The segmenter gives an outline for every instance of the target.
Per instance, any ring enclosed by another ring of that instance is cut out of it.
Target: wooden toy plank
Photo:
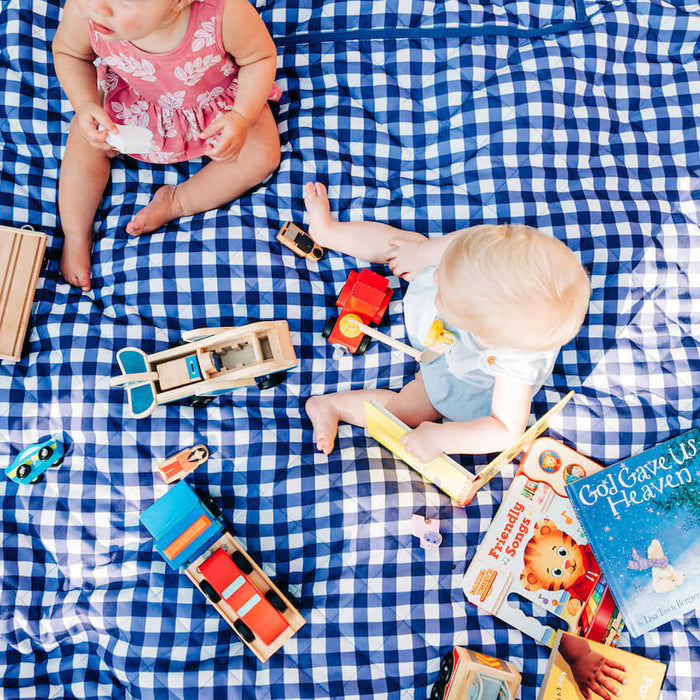
[[[0,225],[0,359],[16,361],[21,359],[21,353],[29,321],[33,299],[36,288],[48,236],[44,233]]]

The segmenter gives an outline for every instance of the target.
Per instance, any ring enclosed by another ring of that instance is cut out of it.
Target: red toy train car
[[[387,309],[393,292],[388,286],[388,279],[366,268],[359,271],[351,271],[335,304],[340,310],[338,317],[329,317],[322,335],[332,344],[342,346],[355,355],[360,355],[365,352],[371,339],[348,320],[353,320],[366,325],[379,323]]]

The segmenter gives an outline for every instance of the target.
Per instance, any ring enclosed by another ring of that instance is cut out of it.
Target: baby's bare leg
[[[87,291],[91,289],[90,268],[90,257],[92,244],[94,219],[110,175],[111,163],[107,152],[93,148],[83,135],[74,117],[71,125],[60,170],[58,190],[58,204],[64,240],[60,264],[61,273],[68,283]]]
[[[306,183],[304,190],[304,199],[310,222],[309,233],[316,242],[323,247],[347,254],[366,261],[386,264],[391,241],[399,239],[418,240],[422,241],[426,238],[417,232],[406,231],[378,222],[369,221],[347,222],[339,222],[332,218],[326,187],[320,183]]]
[[[130,235],[139,235],[154,231],[173,219],[215,209],[229,203],[262,181],[273,172],[279,163],[280,155],[279,132],[269,107],[266,105],[257,121],[251,126],[246,142],[236,161],[211,161],[187,180],[175,186],[165,185],[158,190],[149,204],[138,212],[125,228]]]
[[[378,389],[348,391],[309,397],[304,408],[312,422],[317,449],[327,455],[333,450],[339,421],[366,428],[364,402],[371,400],[377,402],[411,427],[415,427],[425,421],[433,421],[441,417],[429,401],[421,378],[417,377],[402,388],[400,392]]]

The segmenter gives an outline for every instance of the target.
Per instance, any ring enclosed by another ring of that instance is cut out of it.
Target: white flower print
[[[212,21],[203,21],[199,29],[194,32],[194,39],[192,42],[191,47],[194,52],[198,51],[205,47],[210,46],[215,44],[215,27],[213,19]]]
[[[158,104],[165,110],[173,110],[178,109],[183,106],[185,95],[185,90],[163,93],[158,100]]]
[[[125,124],[148,127],[150,119],[148,112],[148,103],[142,99],[129,106],[115,101],[109,103],[114,114]]]
[[[221,68],[221,72],[226,76],[233,75],[237,75],[239,68],[239,66],[229,58],[227,56]]]
[[[182,82],[187,86],[192,86],[199,82],[206,71],[221,60],[221,56],[211,54],[204,57],[198,57],[193,61],[189,61],[182,66],[177,66],[173,72],[176,78]]]
[[[187,123],[188,127],[184,138],[186,143],[187,142],[198,139],[202,129],[196,118],[195,113],[190,109],[182,109],[181,114]]]
[[[107,68],[103,79],[101,83],[101,88],[106,95],[112,92],[117,86],[119,81],[119,77],[111,69]]]
[[[174,115],[175,111],[181,108],[184,102],[185,91],[178,91],[173,93],[169,92],[163,94],[158,98],[158,103],[161,108],[161,117],[158,121],[157,127],[160,134],[167,138],[172,138],[176,136],[178,132],[174,122]]]
[[[226,101],[217,99],[224,93],[223,87],[217,85],[213,90],[199,94],[197,98],[197,101],[200,107],[203,108],[212,103],[218,107],[221,108],[225,107]]]
[[[109,55],[103,58],[105,63],[114,69],[141,79],[145,81],[152,82],[156,80],[155,69],[152,63],[147,59],[138,59],[134,57],[126,56],[122,53],[118,55]]]

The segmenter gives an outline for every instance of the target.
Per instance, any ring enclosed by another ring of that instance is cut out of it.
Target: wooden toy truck
[[[148,416],[157,405],[188,398],[191,406],[200,407],[210,402],[214,396],[242,387],[257,385],[260,390],[277,386],[285,379],[287,370],[296,366],[297,360],[286,321],[261,321],[240,327],[200,329],[183,333],[182,340],[169,349],[148,355],[138,348],[123,348],[117,352],[117,359],[122,375],[111,379],[112,386],[126,386],[128,404],[131,414],[136,418]]]
[[[294,606],[288,594],[274,584],[243,548],[225,528],[220,511],[208,497],[197,493],[184,481],[180,481],[142,513],[140,520],[154,538],[156,549],[172,568],[182,571],[205,596],[221,616],[263,663],[273,654],[306,623]]]
[[[6,226],[0,226],[0,360],[20,361],[33,301],[47,240],[46,234],[26,229],[18,229]]]
[[[312,237],[297,225],[292,222],[286,222],[282,227],[277,235],[277,240],[297,255],[312,261],[316,261],[320,260],[324,253],[323,248],[316,244]]]
[[[513,700],[521,684],[521,674],[512,663],[461,647],[456,647],[442,659],[439,678],[432,687],[430,700]]]

